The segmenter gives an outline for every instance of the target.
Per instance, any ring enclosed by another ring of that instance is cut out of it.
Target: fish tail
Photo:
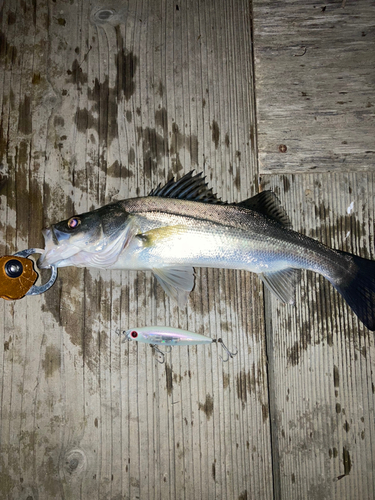
[[[375,261],[368,260],[348,253],[339,251],[338,253],[342,255],[345,260],[346,268],[347,272],[346,276],[337,281],[330,280],[332,284],[343,297],[364,325],[371,331],[375,331]]]

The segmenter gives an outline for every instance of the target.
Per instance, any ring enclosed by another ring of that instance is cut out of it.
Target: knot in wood
[[[104,8],[106,9],[101,9],[94,13],[94,20],[98,23],[104,23],[110,21],[115,15],[116,17],[116,11],[113,9]]]
[[[65,454],[63,465],[64,472],[69,475],[77,475],[85,471],[87,466],[87,461],[86,456],[83,450],[77,449],[72,449]]]

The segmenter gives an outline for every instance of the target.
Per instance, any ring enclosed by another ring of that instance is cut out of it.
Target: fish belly
[[[119,257],[113,268],[144,270],[166,267],[182,267],[186,266],[237,269],[245,270],[256,273],[274,272],[291,267],[291,262],[287,255],[268,247],[272,242],[262,241],[255,237],[251,238],[243,231],[230,228],[226,229],[223,234],[211,231],[188,228],[184,230],[176,230],[175,234],[170,231],[164,238],[153,234],[151,240],[146,242],[138,238],[134,238]]]

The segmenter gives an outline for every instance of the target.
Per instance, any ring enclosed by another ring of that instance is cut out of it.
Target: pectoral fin
[[[263,273],[259,274],[259,276],[267,288],[279,298],[283,302],[292,305],[295,303],[295,287],[300,275],[300,271],[297,269],[289,269],[285,270],[271,273]]]
[[[194,269],[191,267],[185,267],[183,268],[169,268],[153,269],[153,272],[156,278],[168,296],[176,300],[179,306],[183,307],[186,305],[190,291],[194,288]]]

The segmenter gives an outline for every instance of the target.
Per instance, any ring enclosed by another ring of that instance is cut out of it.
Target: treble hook
[[[229,358],[233,358],[238,352],[237,348],[236,347],[236,351],[232,353],[229,350],[226,346],[221,338],[220,338],[213,340],[213,342],[220,343],[222,347],[227,354],[227,358],[225,359],[221,356],[219,354],[219,356],[223,362],[228,362],[229,360]]]
[[[155,359],[161,364],[163,364],[165,361],[165,353],[159,349],[159,347],[155,344],[150,344],[151,348],[153,348],[156,352],[162,356],[162,361],[158,361],[160,360],[157,358]],[[169,350],[168,352],[170,352]]]

